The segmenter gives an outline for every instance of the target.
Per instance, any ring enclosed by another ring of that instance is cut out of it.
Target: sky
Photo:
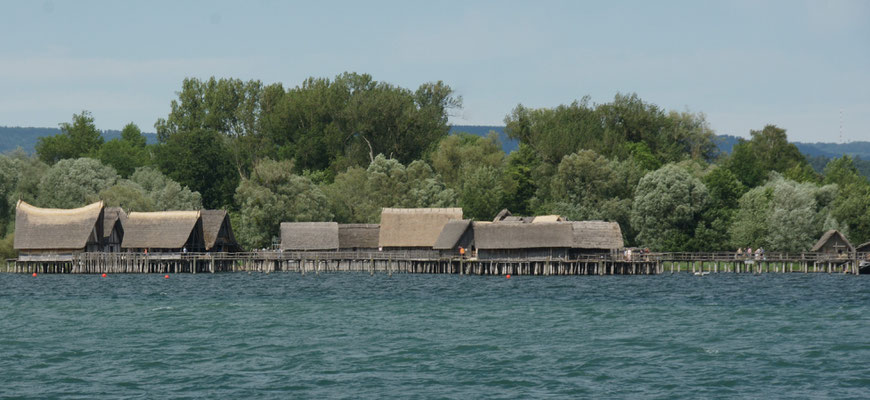
[[[551,108],[590,96],[593,103],[607,103],[618,93],[637,93],[643,100],[669,110],[703,112],[715,133],[749,137],[749,131],[773,124],[787,129],[790,140],[808,142],[844,142],[870,139],[870,1],[402,1],[16,1],[0,0],[0,126],[55,127],[83,110],[91,111],[98,129],[119,129],[131,121],[149,133],[157,119],[166,117],[184,78],[233,78],[283,84],[285,88],[299,86],[307,77],[333,77],[345,71],[371,74],[375,79],[414,90],[423,83],[442,80],[463,97],[463,109],[453,111],[449,122],[458,125],[499,125],[517,105]]]

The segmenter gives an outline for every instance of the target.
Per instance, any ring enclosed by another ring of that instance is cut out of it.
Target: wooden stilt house
[[[575,221],[570,223],[573,225],[573,237],[574,237],[571,254],[572,258],[591,255],[614,254],[625,246],[620,226],[617,222],[594,221]]]
[[[843,234],[837,230],[829,230],[823,234],[811,250],[813,252],[823,253],[831,255],[840,255],[844,256],[852,253],[856,250],[853,246]]]
[[[866,242],[855,247],[855,251],[859,253],[870,253],[870,242]]]
[[[71,261],[74,254],[84,252],[100,251],[102,246],[104,223],[104,211],[103,202],[99,202],[75,209],[57,209],[36,207],[19,200],[16,207],[16,221],[13,248],[19,252],[18,261]]]
[[[501,222],[497,223],[474,224],[474,239],[477,250],[477,259],[567,259],[574,244],[573,224],[568,222],[529,223],[512,222]]]
[[[386,208],[382,210],[379,237],[379,247],[384,251],[402,252],[403,254],[410,255],[414,254],[431,256],[435,252],[433,248],[445,225],[451,220],[462,220],[462,208]]]
[[[120,207],[104,207],[103,230],[102,252],[120,252],[124,233],[123,225],[127,218],[126,212]]]
[[[339,225],[335,222],[283,222],[280,227],[281,233],[281,251],[337,251],[339,248]]]
[[[200,210],[202,222],[204,243],[206,251],[213,252],[235,252],[242,251],[234,236],[231,225],[229,216],[226,210]]]
[[[171,253],[192,252],[205,252],[205,246],[202,220],[200,211],[164,211],[162,212],[130,212],[124,227],[124,235],[121,247],[127,251],[146,251],[150,253],[165,252]]]
[[[379,231],[380,229],[378,224],[338,224],[338,239],[340,251],[358,251],[369,252],[378,250],[379,242]]]
[[[456,257],[462,255],[469,258],[474,256],[474,233],[471,220],[450,220],[445,225],[437,239],[433,248],[438,251],[442,257]],[[463,250],[461,253],[460,246]]]

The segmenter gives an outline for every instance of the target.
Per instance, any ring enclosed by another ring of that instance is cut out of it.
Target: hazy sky
[[[589,95],[596,103],[609,102],[617,92],[636,93],[644,100],[671,109],[704,112],[716,133],[743,136],[770,123],[786,128],[792,141],[840,141],[841,120],[843,141],[870,140],[870,1],[688,2],[473,1],[235,2],[202,1],[0,1],[0,125],[54,127],[84,109],[92,112],[99,129],[119,129],[130,121],[153,133],[155,120],[166,115],[184,77],[228,77],[297,86],[307,77],[332,77],[344,71],[368,73],[378,80],[414,89],[424,82],[443,80],[464,98],[464,108],[450,119],[453,124],[498,125],[518,103],[533,107],[553,107]]]

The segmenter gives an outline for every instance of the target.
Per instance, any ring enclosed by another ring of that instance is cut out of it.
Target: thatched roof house
[[[599,253],[606,253],[624,247],[621,230],[618,223],[599,221],[578,221],[570,222],[564,221],[542,222],[502,222],[494,223],[474,223],[474,243],[478,250],[479,258],[539,258],[543,257],[560,258],[569,258],[580,254]]]
[[[124,230],[123,226],[127,219],[127,213],[120,207],[104,207],[103,230],[102,251],[109,252],[115,252],[120,251],[124,234]]]
[[[442,255],[459,255],[459,246],[469,251],[473,244],[474,233],[471,220],[450,220],[444,226],[433,247],[436,250],[441,251]]]
[[[567,220],[563,217],[559,215],[544,215],[542,216],[536,216],[532,218],[531,223],[538,223],[559,222],[563,222]]]
[[[232,229],[229,216],[226,210],[200,210],[202,222],[204,243],[206,251],[222,252],[233,252],[240,251],[240,247],[235,238]]]
[[[197,252],[205,250],[201,215],[201,211],[165,211],[161,212],[130,212],[124,227],[124,236],[121,247],[125,249],[134,250],[167,251],[175,252],[184,250]]]
[[[573,224],[573,248],[587,250],[615,250],[624,247],[624,243],[620,226],[617,222],[594,221],[576,221],[571,223]]]
[[[16,207],[16,221],[13,247],[22,254],[40,254],[65,252],[99,251],[103,236],[103,202],[99,202],[75,209],[57,209],[36,207],[19,200]]]
[[[350,250],[354,251],[365,250],[377,250],[379,243],[379,233],[380,229],[378,224],[338,224],[338,241],[340,250]]]
[[[825,232],[811,250],[813,252],[817,252],[831,254],[844,254],[854,252],[855,249],[845,236],[837,230],[830,230]]]
[[[542,223],[534,224],[501,222],[497,223],[475,225],[475,243],[478,249],[515,249],[538,248],[571,248],[573,243],[573,232],[571,223]]]
[[[417,208],[413,209],[393,208],[384,208],[382,212],[379,236],[379,246],[385,248],[423,248],[432,249],[445,225],[451,220],[462,220],[462,208]]]
[[[314,251],[318,250],[327,251],[333,251],[339,249],[339,225],[335,222],[284,222],[280,224],[281,236],[281,249],[288,251]]]

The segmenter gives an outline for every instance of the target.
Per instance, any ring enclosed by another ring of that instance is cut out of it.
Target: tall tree
[[[47,171],[40,181],[39,190],[38,205],[43,207],[60,208],[76,208],[98,200],[98,195],[101,191],[114,185],[118,179],[116,171],[111,167],[103,165],[97,160],[89,158],[80,158],[76,159],[65,159],[58,162]]]
[[[61,134],[53,136],[39,138],[36,145],[36,151],[40,159],[48,164],[52,164],[63,159],[76,158],[95,153],[102,145],[104,140],[94,124],[94,120],[89,111],[83,111],[79,114],[74,114],[72,123],[60,123]]]
[[[754,130],[750,131],[752,138],[748,141],[742,139],[734,146],[731,155],[725,163],[726,167],[734,173],[742,183],[751,188],[760,185],[768,176],[769,172],[774,171],[804,180],[816,180],[811,175],[812,168],[798,148],[787,140],[786,130],[772,125],[767,125],[761,130]]]
[[[631,224],[638,231],[637,239],[640,244],[657,250],[678,251],[693,250],[691,239],[697,227],[697,222],[709,200],[708,190],[704,184],[683,168],[673,164],[669,164],[656,171],[648,173],[640,181],[636,189],[631,214]]]
[[[239,181],[239,177],[233,165],[230,151],[222,136],[217,132],[210,130],[194,130],[192,131],[180,131],[169,136],[166,141],[155,148],[155,160],[161,172],[173,180],[201,194],[203,203],[206,208],[229,208],[233,206],[233,194]]]
[[[236,199],[240,205],[240,224],[236,232],[241,243],[246,247],[253,248],[268,247],[272,242],[272,238],[280,236],[280,222],[330,221],[333,217],[328,207],[327,198],[319,188],[308,179],[292,173],[292,162],[264,159],[256,164],[249,178],[243,179],[236,191]]]

